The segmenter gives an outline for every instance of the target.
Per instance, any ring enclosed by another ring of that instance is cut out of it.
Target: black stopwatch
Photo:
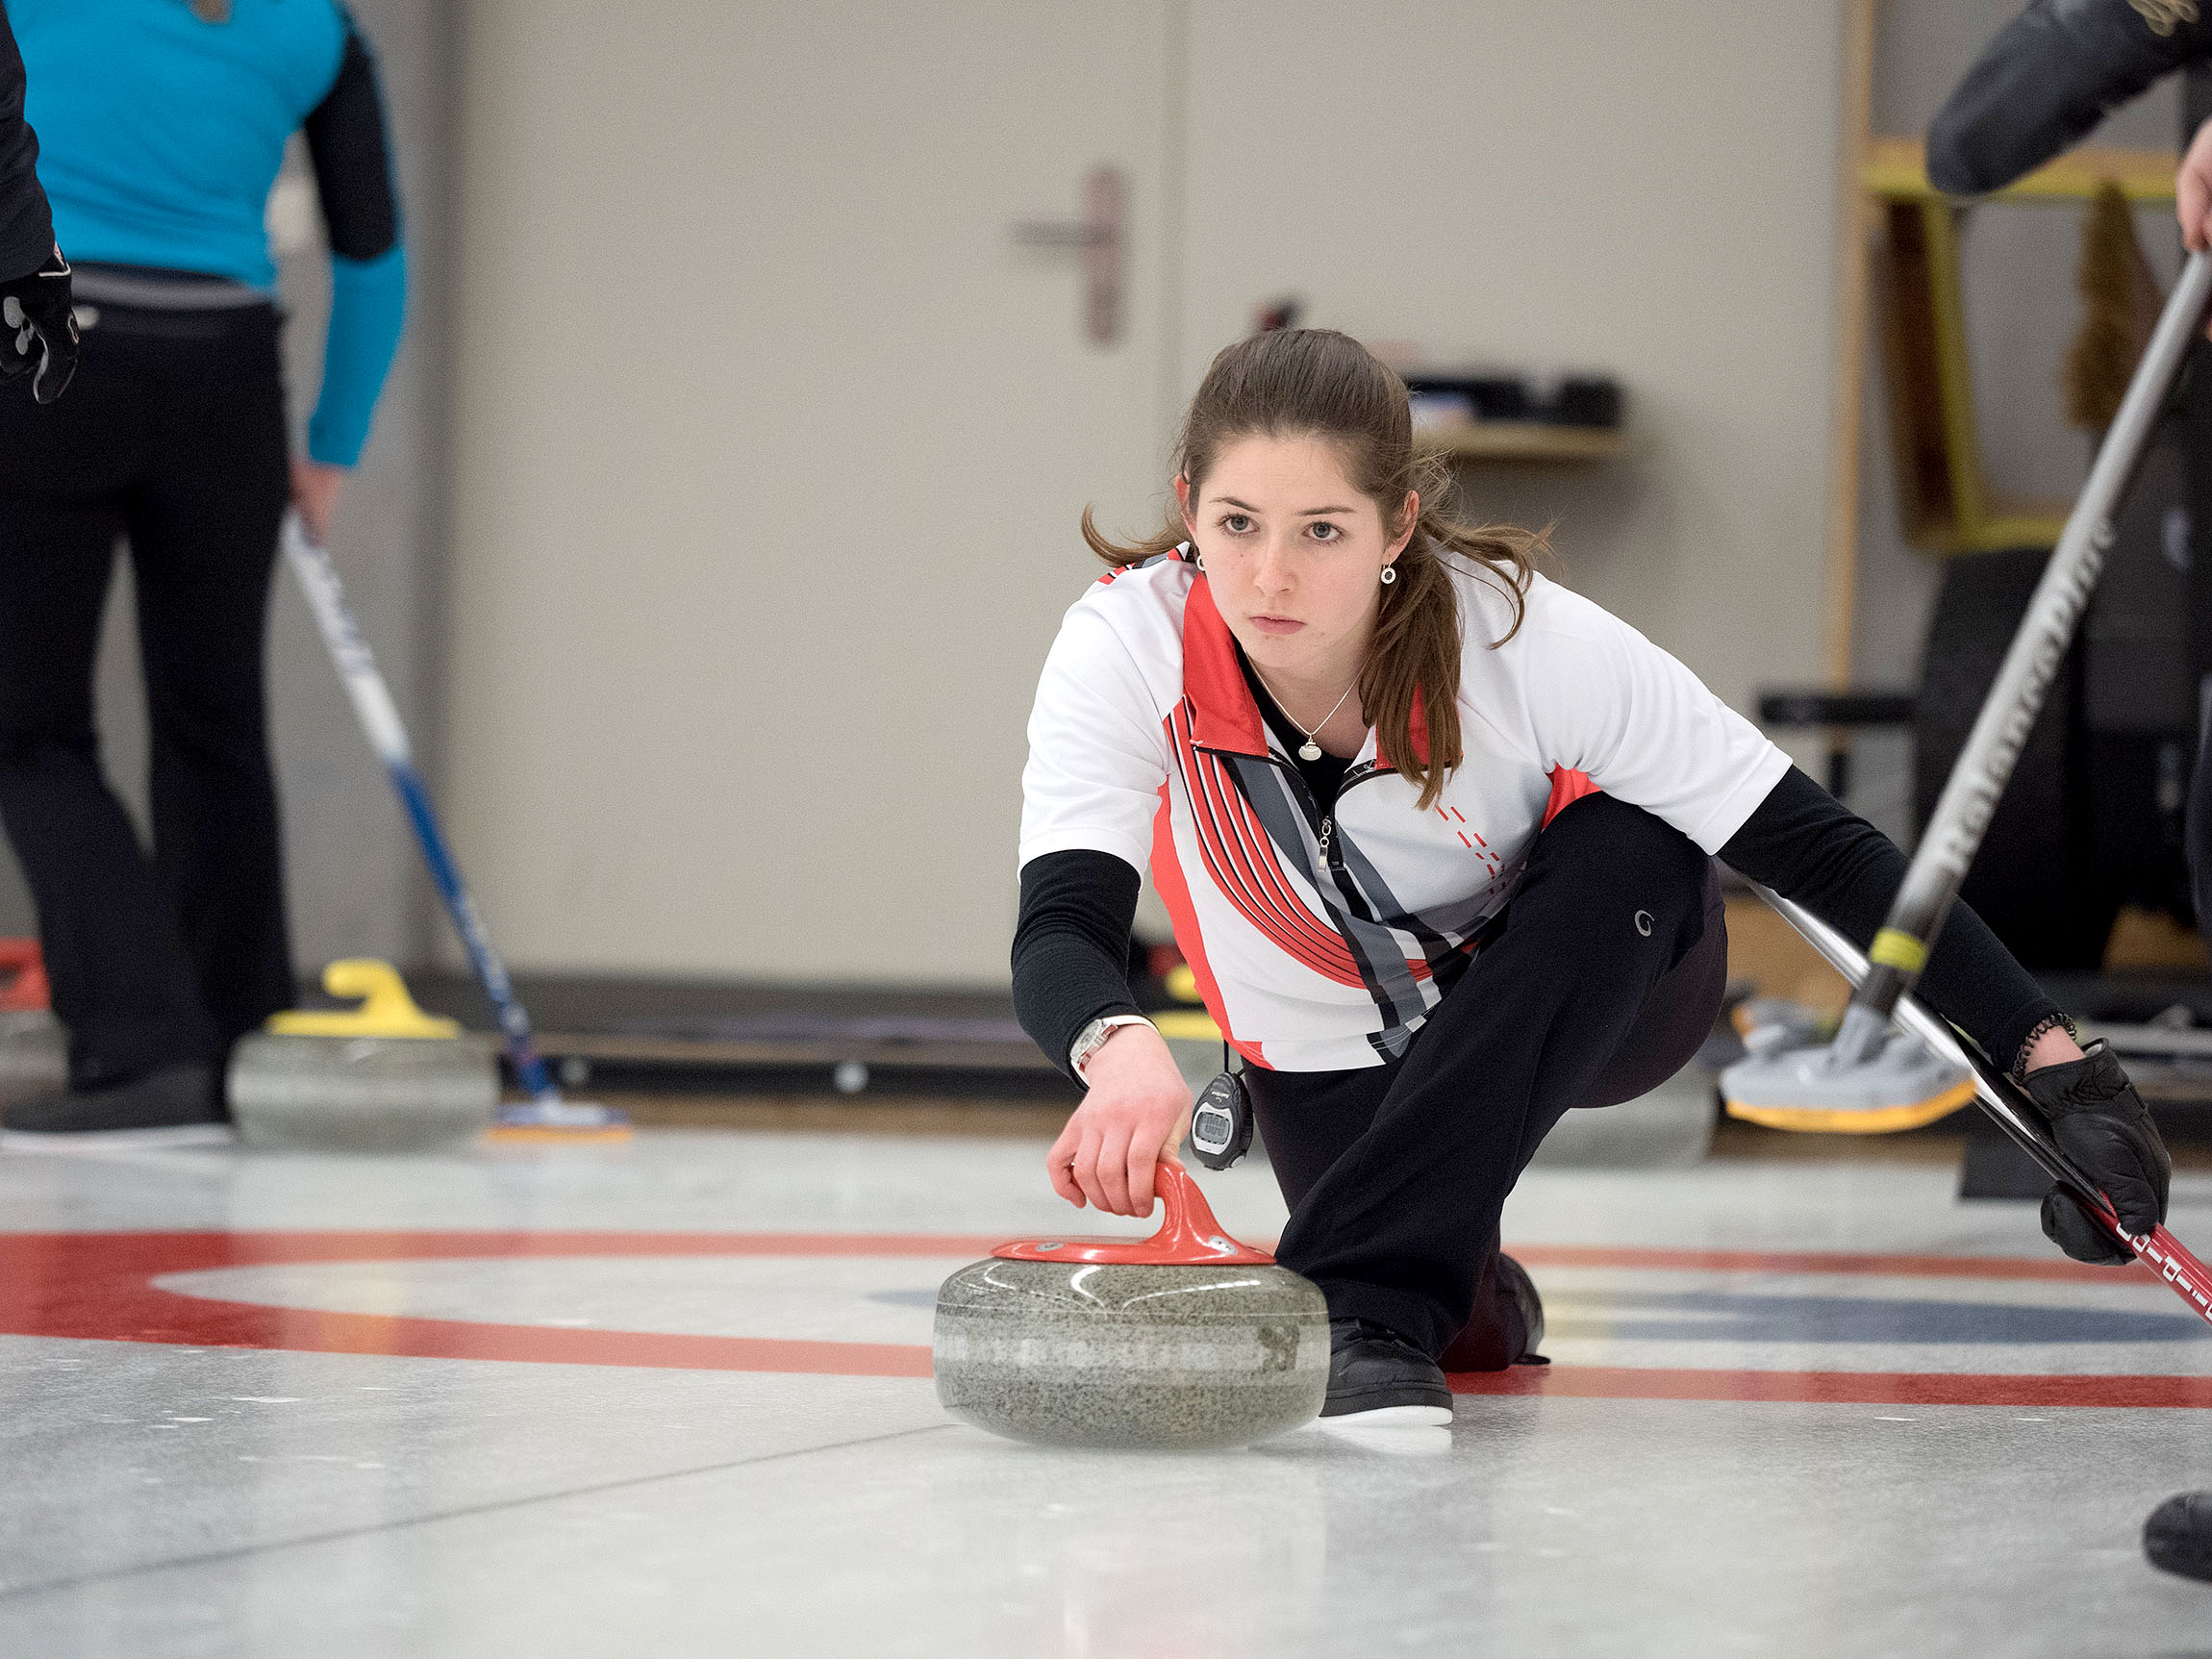
[[[1228,1169],[1248,1152],[1253,1137],[1253,1119],[1249,1097],[1240,1076],[1225,1070],[1211,1081],[1194,1103],[1189,1138],[1191,1149],[1199,1162],[1212,1170]]]

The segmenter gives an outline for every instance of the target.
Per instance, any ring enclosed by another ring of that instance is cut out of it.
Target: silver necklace
[[[1310,729],[1306,728],[1292,716],[1282,698],[1272,691],[1271,685],[1267,688],[1284,716],[1307,740],[1295,752],[1301,760],[1310,762],[1321,759],[1323,752],[1316,740],[1316,734],[1326,725],[1356,689],[1356,679],[1320,722]],[[1263,686],[1267,685],[1265,678],[1261,676]]]

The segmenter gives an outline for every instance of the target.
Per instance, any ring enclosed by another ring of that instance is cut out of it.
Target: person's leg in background
[[[282,871],[278,800],[266,732],[264,671],[267,611],[280,525],[289,495],[288,449],[274,312],[260,306],[213,317],[214,338],[178,344],[164,382],[158,443],[128,515],[149,711],[151,813],[156,863],[222,1050],[295,1000]]]
[[[146,386],[128,350],[88,340],[83,370],[67,400],[38,409],[26,397],[0,396],[0,813],[37,906],[56,1013],[70,1034],[70,1093],[9,1109],[10,1130],[118,1127],[102,1119],[102,1098],[197,1067],[203,1101],[214,1044],[164,894],[127,814],[101,771],[93,709],[94,660],[121,519],[119,506],[143,447]]]
[[[1494,1365],[1515,1359],[1509,1297],[1496,1289],[1497,1224],[1505,1197],[1546,1133],[1568,1109],[1632,1098],[1688,1061],[1718,1010],[1724,969],[1724,936],[1710,859],[1660,819],[1596,794],[1568,807],[1539,838],[1500,935],[1477,956],[1397,1066],[1368,1072],[1334,1073],[1316,1086],[1287,1074],[1251,1074],[1261,1127],[1289,1192],[1303,1181],[1277,1257],[1322,1285],[1335,1317],[1363,1318],[1395,1332],[1433,1356],[1445,1352],[1479,1311],[1496,1320]],[[1365,1120],[1347,1108],[1380,1094]]]

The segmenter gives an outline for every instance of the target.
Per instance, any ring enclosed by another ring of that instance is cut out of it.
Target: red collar
[[[1200,747],[1264,757],[1269,753],[1265,722],[1243,673],[1234,639],[1212,598],[1207,578],[1201,571],[1194,577],[1186,604],[1183,634],[1184,691],[1194,712],[1194,738]],[[1410,722],[1410,735],[1417,759],[1425,764],[1428,758],[1428,738],[1422,700],[1417,692]],[[1377,734],[1377,761],[1385,767],[1393,766]]]
[[[1202,572],[1194,576],[1186,604],[1183,632],[1184,691],[1194,714],[1194,738],[1198,746],[1247,755],[1266,756],[1269,751],[1263,718],[1244,676],[1233,638],[1211,596],[1208,580]]]

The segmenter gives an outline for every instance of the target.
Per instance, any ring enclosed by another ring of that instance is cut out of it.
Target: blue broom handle
[[[345,603],[342,587],[326,549],[312,540],[295,511],[285,515],[282,540],[287,559],[295,572],[349,699],[373,748],[386,767],[418,840],[428,869],[496,1014],[519,1085],[536,1101],[560,1099],[536,1048],[529,1018],[452,858],[426,788],[413,759],[406,729],[369,648]]]

